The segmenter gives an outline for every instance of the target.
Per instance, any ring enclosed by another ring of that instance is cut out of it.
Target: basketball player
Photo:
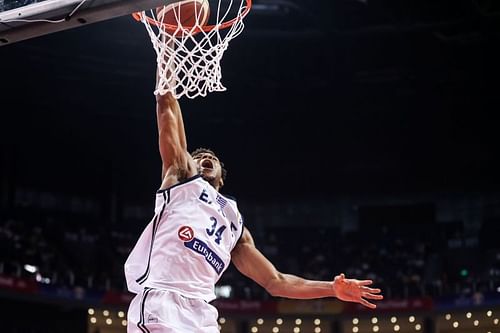
[[[188,153],[182,115],[179,103],[171,94],[157,96],[157,117],[159,136],[159,148],[163,164],[162,184],[156,195],[155,215],[142,234],[128,258],[125,267],[128,289],[136,295],[129,306],[127,333],[157,332],[162,333],[218,333],[218,312],[209,302],[215,299],[214,289],[217,282],[231,261],[240,272],[253,280],[275,296],[298,299],[308,299],[335,297],[343,301],[356,302],[373,309],[377,306],[369,300],[382,300],[380,289],[370,287],[372,280],[347,279],[342,273],[330,281],[314,281],[279,272],[273,265],[255,246],[250,232],[244,225],[236,201],[218,192],[224,184],[225,172],[223,165],[212,151],[198,148],[192,155]]]

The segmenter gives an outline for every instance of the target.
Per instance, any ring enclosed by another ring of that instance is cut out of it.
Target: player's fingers
[[[367,301],[367,300],[361,298],[360,301],[361,304],[369,308],[374,309],[376,308],[376,305]]]
[[[364,292],[363,297],[370,299],[377,300],[382,300],[384,298],[383,295],[378,295],[369,293],[365,293]]]
[[[373,293],[380,293],[381,291],[381,289],[377,288],[371,288],[363,286],[361,289],[366,292]]]
[[[358,281],[358,284],[362,286],[365,286],[373,284],[373,281],[371,280],[362,280]]]

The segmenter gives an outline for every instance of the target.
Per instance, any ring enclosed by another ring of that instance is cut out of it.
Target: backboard
[[[164,3],[164,0],[40,0],[0,0],[0,46],[4,46],[17,42],[51,33],[106,20],[157,7]]]

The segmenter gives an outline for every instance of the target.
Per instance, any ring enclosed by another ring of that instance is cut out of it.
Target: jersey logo
[[[185,241],[184,246],[205,257],[206,262],[210,264],[210,266],[218,273],[216,274],[221,274],[224,270],[225,265],[221,258],[204,242],[196,238],[195,237],[192,241],[186,242]]]
[[[191,241],[194,237],[194,232],[192,228],[188,226],[182,226],[178,231],[178,236],[181,241],[187,242]]]

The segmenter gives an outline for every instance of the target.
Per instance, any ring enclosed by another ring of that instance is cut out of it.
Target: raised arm
[[[169,93],[156,96],[157,104],[156,110],[157,114],[157,121],[159,137],[159,148],[162,161],[162,184],[161,188],[165,188],[173,185],[182,180],[192,176],[196,173],[196,167],[192,159],[187,150],[187,146],[183,120],[180,106],[176,98]]]
[[[267,290],[271,295],[281,297],[299,299],[312,299],[330,297],[336,297],[342,301],[356,302],[373,309],[377,306],[367,300],[379,300],[383,299],[380,289],[367,287],[372,284],[371,280],[346,279],[343,273],[335,277],[333,281],[319,281],[309,280],[296,276],[279,272],[274,266],[256,247],[249,231],[246,228],[242,237],[232,252],[232,260],[236,268],[243,274],[253,280]]]
[[[178,100],[170,93],[156,96],[156,102],[157,121],[159,137],[159,148],[162,161],[162,183],[161,188],[165,188],[173,185],[180,181],[192,176],[196,173],[196,165],[187,150],[187,143],[182,114]],[[170,75],[173,68],[168,68],[166,74],[171,76],[169,84],[175,85],[175,75]],[[156,77],[156,85],[159,85],[159,78],[160,72],[157,68]],[[170,46],[173,50],[175,46],[172,41]],[[166,53],[165,57],[170,56]]]

